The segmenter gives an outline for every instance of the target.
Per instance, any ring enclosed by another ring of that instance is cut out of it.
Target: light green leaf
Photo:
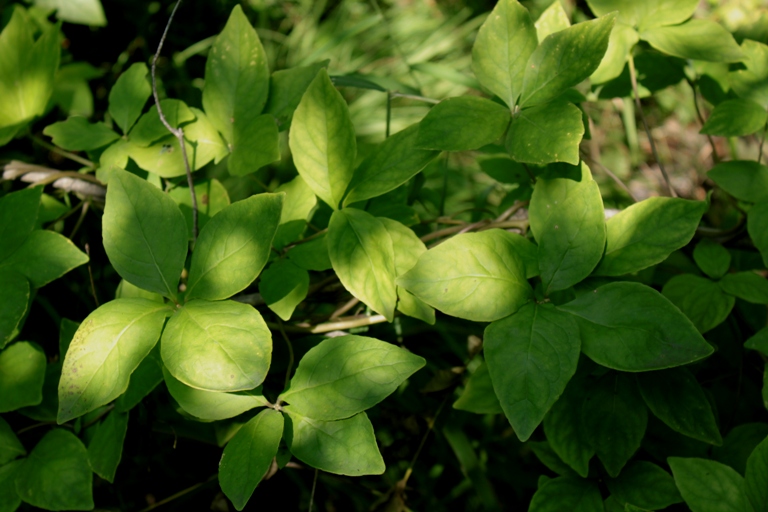
[[[336,421],[319,421],[300,415],[289,406],[285,408],[285,431],[284,438],[291,453],[305,464],[330,473],[351,476],[382,474],[385,470],[385,465],[377,446],[372,425],[364,412],[358,414],[350,418]]]
[[[237,391],[253,389],[263,382],[270,365],[272,346],[271,333],[257,310],[248,305],[232,301],[214,302],[193,299],[177,311],[169,321],[163,333],[161,345],[162,359],[169,372],[182,383],[197,389],[212,391]]]
[[[768,438],[766,438],[754,449],[747,461],[747,466],[745,480],[745,492],[754,509],[754,512],[768,512]]]
[[[768,201],[757,204],[750,209],[747,215],[747,226],[748,232],[755,246],[759,251],[766,267],[768,267]]]
[[[490,100],[474,96],[463,96],[445,99],[432,108],[419,124],[415,146],[422,149],[454,151],[474,150],[498,140],[504,133],[510,122],[510,112],[508,108]]]
[[[761,105],[764,109],[768,108],[768,45],[749,39],[744,39],[741,45],[741,49],[744,56],[743,62],[744,68],[729,72],[730,86],[739,97],[749,100]]]
[[[419,133],[419,125],[413,125],[388,138],[375,149],[360,165],[354,172],[353,176],[348,188],[348,192],[343,205],[347,205],[382,195],[393,190],[409,180],[438,156],[438,151],[419,149],[416,144]]]
[[[503,100],[510,108],[514,108],[521,91],[526,62],[537,46],[538,42],[535,28],[526,8],[514,0],[500,0],[481,27],[479,31],[472,50],[472,67],[477,78],[483,86]]]
[[[615,19],[615,14],[609,14],[596,19],[581,23],[552,34],[546,38],[532,54],[526,66],[520,101],[520,106],[529,106],[543,104],[561,95],[564,91],[588,78],[598,67],[607,49],[609,38]]]
[[[350,335],[326,339],[311,349],[302,359],[287,389],[278,398],[291,404],[291,409],[301,415],[318,420],[330,421],[348,418],[374,406],[389,395],[405,380],[426,364],[424,359],[394,345],[371,338]]]
[[[143,147],[150,146],[162,139],[166,139],[171,135],[160,119],[158,114],[157,105],[153,104],[148,112],[141,116],[136,124],[132,129],[129,134],[130,141],[135,145]],[[164,99],[160,103],[164,115],[169,124],[174,128],[178,128],[186,125],[195,120],[195,115],[191,109],[182,101],[174,99]]]
[[[0,412],[9,412],[25,406],[38,405],[42,400],[42,389],[45,375],[46,363],[45,353],[39,346],[31,342],[21,341],[10,345],[0,352]]]
[[[265,113],[272,114],[276,119],[280,131],[284,131],[290,127],[294,112],[299,104],[303,95],[321,68],[328,68],[329,59],[306,66],[276,71],[270,77],[269,97],[264,109]]]
[[[603,503],[599,488],[595,482],[574,477],[562,476],[547,481],[536,491],[530,503],[529,512],[561,512],[566,510],[573,512],[604,512]]]
[[[428,304],[449,315],[476,321],[491,321],[500,319],[514,312],[529,300],[532,290],[527,282],[525,269],[518,245],[512,238],[520,236],[496,229],[475,233],[468,233],[455,236],[423,254],[412,269],[397,279],[396,283]],[[486,301],[486,297],[494,297],[493,301]]]
[[[718,284],[726,292],[749,302],[757,304],[768,304],[768,280],[751,271],[728,274],[721,279]]]
[[[366,212],[352,208],[333,212],[328,229],[328,249],[333,268],[342,283],[347,290],[378,313],[386,317],[390,322],[393,318],[396,301],[394,254],[392,239],[381,221]]]
[[[611,218],[606,222],[607,234],[607,242],[605,254],[593,274],[600,276],[617,276],[639,271],[664,260],[674,251],[684,246],[691,240],[702,216],[707,209],[707,203],[674,198],[653,197],[632,205]]]
[[[18,457],[26,455],[27,452],[10,426],[5,420],[0,417],[0,466],[4,465]]]
[[[694,19],[680,25],[652,28],[640,32],[640,38],[648,42],[652,47],[666,54],[686,59],[700,60],[714,62],[737,62],[743,59],[744,55],[731,34],[722,25],[710,20]]]
[[[542,165],[554,162],[565,162],[575,165],[579,165],[579,144],[584,134],[581,109],[564,100],[557,100],[552,102],[522,110],[514,117],[508,130],[505,145],[514,161]]]
[[[306,297],[309,289],[309,275],[307,271],[299,267],[289,260],[281,259],[272,264],[261,276],[259,283],[259,291],[268,307],[282,319],[286,321],[290,320],[294,310]]]
[[[266,194],[255,195],[226,207],[211,219],[200,233],[192,258],[187,287],[187,300],[198,298],[217,300],[228,298],[246,288],[259,274],[268,260],[272,241],[278,226],[283,202],[283,194]]]
[[[270,114],[258,115],[252,112],[242,111],[235,120],[233,126],[233,137],[230,144],[232,152],[228,161],[228,169],[230,174],[234,176],[243,176],[254,172],[266,165],[280,160],[279,134],[275,118]]]
[[[62,371],[62,378],[59,384],[59,405],[58,420],[60,424],[89,412],[113,400],[126,391],[131,374],[155,346],[166,318],[173,309],[169,306],[145,299],[118,299],[103,305],[88,315],[78,329],[67,351]]]
[[[210,219],[226,207],[230,205],[230,200],[226,188],[216,179],[197,181],[194,186],[198,205],[198,229],[201,231]],[[189,240],[193,238],[192,202],[189,187],[181,185],[170,190],[168,194],[178,205],[187,223]]]
[[[12,255],[0,264],[0,269],[6,269],[15,271],[25,276],[35,288],[39,288],[60,277],[75,268],[88,262],[88,256],[74,245],[71,240],[55,232],[46,230],[35,230]]]
[[[129,384],[127,390],[119,396],[115,403],[115,410],[118,412],[127,412],[137,405],[150,393],[163,381],[162,361],[161,360],[159,347],[157,344],[147,357],[145,357],[136,369],[131,375]]]
[[[34,419],[40,422],[55,422],[58,410],[58,384],[61,378],[62,362],[57,360],[46,365],[43,385],[42,390],[42,401],[36,405],[24,407],[16,411],[29,418]]]
[[[109,93],[109,113],[124,134],[127,134],[140,115],[147,100],[151,94],[151,87],[147,78],[149,71],[146,64],[141,61],[133,64],[124,72],[119,77]]]
[[[254,116],[261,112],[266,102],[269,90],[269,70],[265,52],[257,33],[244,14],[240,5],[235,5],[226,24],[211,48],[206,62],[205,81],[202,100],[204,109],[215,127],[229,143],[233,144],[235,128],[238,119],[243,116]]]
[[[633,27],[627,24],[621,22],[622,15],[620,11],[618,20],[613,29],[610,36],[606,52],[600,64],[590,77],[591,84],[603,84],[620,76],[625,67],[630,52],[639,40],[639,35]]]
[[[126,280],[139,287],[172,298],[176,296],[178,283],[187,253],[187,238],[186,221],[174,201],[154,186],[132,174],[121,170],[114,170],[107,191],[106,204],[102,223],[104,248],[115,270]]]
[[[672,477],[669,473],[657,465],[647,461],[634,461],[625,467],[619,476],[614,479],[608,479],[606,482],[612,496],[616,497],[620,502],[628,503],[641,509],[658,510],[683,501]]]
[[[730,269],[731,255],[721,244],[713,242],[712,240],[704,238],[694,247],[693,255],[695,262],[704,273],[715,279],[722,277]]]
[[[320,271],[328,270],[332,268],[327,242],[326,236],[322,236],[308,242],[297,245],[288,251],[289,259],[298,266],[307,270]]]
[[[56,9],[56,17],[61,20],[72,23],[101,27],[106,26],[107,22],[100,0],[34,0],[35,5],[42,8]]]
[[[28,280],[20,273],[3,269],[0,272],[0,289],[4,291],[0,296],[0,349],[16,335],[21,326],[21,322],[27,311],[30,295],[30,286]]]
[[[56,74],[53,92],[50,102],[58,106],[68,116],[78,115],[90,118],[94,113],[94,100],[89,81],[102,77],[105,73],[103,69],[97,68],[86,62],[76,61],[61,66]]]
[[[709,279],[689,274],[680,274],[666,282],[662,290],[663,295],[682,311],[693,323],[701,334],[709,331],[721,323],[727,318],[735,303],[735,298],[724,292],[721,286]]]
[[[649,373],[639,373],[637,378],[643,398],[652,412],[672,429],[690,437],[718,446],[722,444],[722,438],[710,402],[694,376],[686,368],[676,368]]]
[[[748,502],[744,492],[744,478],[731,468],[715,461],[697,458],[688,458],[670,457],[668,461],[673,473],[676,484],[687,505],[695,512],[742,512],[747,511]]]
[[[126,298],[145,298],[160,303],[164,303],[165,299],[160,295],[156,293],[150,292],[138,287],[123,279],[121,279],[115,292],[115,299]]]
[[[65,430],[57,428],[48,432],[38,443],[18,471],[16,477],[16,489],[22,500],[34,506],[50,510],[91,510],[94,506],[92,494],[92,473],[86,448],[75,435]]]
[[[754,161],[740,160],[722,162],[714,166],[707,174],[717,185],[729,194],[742,201],[756,203],[768,200],[768,167]]]
[[[462,410],[479,414],[496,414],[504,412],[494,391],[487,364],[484,361],[472,374],[467,382],[464,390],[461,395],[453,404],[454,409]]]
[[[568,288],[586,278],[599,262],[605,246],[606,232],[602,199],[598,185],[592,178],[588,167],[582,162],[582,178],[580,182],[567,179],[538,180],[535,186],[529,209],[530,228],[538,244],[538,257],[541,276],[547,293]]]
[[[649,28],[655,26],[676,25],[686,20],[692,16],[698,4],[698,0],[645,0],[641,2],[630,0],[588,0],[589,7],[597,15],[603,15],[613,11],[619,11],[618,20],[631,25]]]
[[[229,442],[225,448],[219,466],[219,480],[222,490],[231,501],[238,511],[243,509],[250,498],[257,485],[267,473],[278,450],[279,443],[283,433],[284,421],[282,414],[274,410],[268,409],[261,412],[245,424]]]
[[[355,133],[346,102],[331,82],[325,69],[321,69],[304,94],[300,103],[295,112],[289,137],[289,144],[297,170],[317,196],[334,209],[338,208],[352,176],[357,151]]]
[[[74,151],[93,150],[104,146],[118,139],[120,136],[103,123],[90,123],[83,117],[75,116],[63,121],[46,126],[43,132],[46,135],[52,137],[52,142],[57,146],[67,150]]]
[[[607,284],[582,295],[575,300],[558,308],[576,315],[579,326],[583,352],[594,361],[606,367],[624,371],[644,371],[674,367],[696,361],[712,354],[713,348],[705,341],[692,324],[670,301],[653,289],[638,283],[626,282],[616,282]]]
[[[562,5],[560,0],[554,0],[540,16],[535,25],[538,41],[543,41],[548,35],[565,29],[571,26],[569,18]]]
[[[10,193],[0,197],[0,240],[4,240],[0,247],[0,264],[20,247],[35,228],[39,212],[43,187],[33,187]]]
[[[582,407],[586,398],[586,391],[583,379],[576,375],[569,383],[561,397],[554,404],[543,420],[544,433],[550,445],[557,455],[582,477],[586,478],[589,471],[589,462],[595,453],[581,420],[582,414]]]
[[[716,106],[701,129],[699,133],[728,137],[746,136],[755,133],[763,128],[768,118],[768,112],[758,104],[748,99],[733,99],[724,101]]]
[[[21,504],[21,499],[16,491],[15,480],[17,474],[19,470],[25,462],[25,460],[19,460],[0,466],[0,512],[15,512]]]
[[[550,306],[527,303],[512,315],[489,325],[485,330],[484,343],[485,358],[497,397],[518,438],[522,441],[527,440],[562,393],[576,369],[580,352],[580,342],[578,338],[578,327],[573,317]]]
[[[646,428],[648,417],[647,410],[632,378],[625,374],[612,372],[598,380],[588,393],[582,409],[582,422],[586,433],[599,458],[603,463],[609,475],[615,478],[635,452],[639,449]]]
[[[191,415],[204,420],[220,420],[230,418],[257,407],[263,407],[267,405],[267,400],[258,393],[251,392],[227,393],[208,391],[192,388],[175,379],[167,370],[163,369],[164,380],[171,395],[178,403],[182,409]]]
[[[273,242],[274,247],[279,250],[289,244],[298,240],[306,228],[309,216],[317,204],[317,198],[312,190],[306,183],[300,175],[291,180],[279,186],[274,192],[285,192],[285,196],[279,226]]]
[[[744,347],[746,348],[759,351],[768,356],[768,326],[759,331],[754,335],[744,342]]]
[[[113,484],[116,471],[122,457],[123,445],[128,425],[128,413],[113,411],[97,426],[95,433],[88,446],[88,455],[91,467],[95,473]]]

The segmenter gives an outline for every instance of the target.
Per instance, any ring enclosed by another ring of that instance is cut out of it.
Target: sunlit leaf
[[[25,276],[31,282],[32,286],[39,288],[60,277],[75,268],[88,262],[88,256],[74,245],[71,240],[57,233],[47,230],[34,230],[27,238],[22,245],[8,258],[0,263],[0,268],[15,271]]]
[[[51,137],[54,144],[64,149],[73,151],[92,150],[102,147],[118,139],[119,135],[113,131],[106,125],[102,123],[90,123],[83,117],[76,116],[70,117],[66,120],[54,123],[45,127],[43,131],[44,134]]]
[[[179,404],[184,411],[197,418],[204,420],[220,420],[233,417],[254,408],[266,406],[268,402],[262,395],[250,392],[230,393],[208,391],[192,388],[175,379],[165,368],[163,374],[166,385],[171,395]]]
[[[584,134],[581,109],[566,101],[554,101],[546,104],[525,109],[514,116],[508,131],[505,144],[514,161],[542,165],[554,162],[565,162],[575,165],[579,165],[579,144]]]
[[[42,389],[45,375],[46,363],[45,353],[38,345],[24,340],[10,345],[0,352],[0,412],[8,412],[26,406],[38,405],[42,400]]]
[[[734,137],[750,135],[762,129],[768,118],[768,112],[758,104],[748,99],[734,99],[724,101],[716,106],[701,129],[699,133],[728,137]]]
[[[651,28],[640,32],[640,38],[646,41],[654,48],[664,53],[682,58],[715,62],[738,62],[745,56],[731,34],[721,25],[715,21],[700,19],[694,19],[680,25]]]
[[[744,39],[741,45],[742,52],[745,57],[742,62],[744,68],[734,70],[729,73],[729,81],[732,88],[739,97],[753,101],[766,109],[768,108],[768,45],[749,39]]]
[[[510,122],[510,110],[504,106],[486,99],[474,96],[462,96],[444,100],[432,108],[419,124],[415,146],[420,149],[431,150],[463,151],[476,149],[496,141],[503,135]]]

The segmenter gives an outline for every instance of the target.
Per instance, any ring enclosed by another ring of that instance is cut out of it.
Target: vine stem
[[[164,115],[161,106],[157,89],[156,78],[156,65],[173,19],[182,0],[177,0],[166,25],[160,40],[151,65],[152,91],[160,120],[170,133],[176,137],[179,142],[185,167],[186,175],[191,197],[192,205],[193,231],[193,243],[196,242],[198,231],[198,204],[190,165],[187,153],[183,130],[181,127],[177,128],[172,127]]]
[[[639,113],[655,159],[658,165],[665,182],[668,192],[671,197],[677,197],[677,195],[671,184],[670,179],[660,158],[653,138],[642,108],[640,100],[635,67],[633,57],[630,53],[628,61],[631,81],[633,90],[635,103]]]

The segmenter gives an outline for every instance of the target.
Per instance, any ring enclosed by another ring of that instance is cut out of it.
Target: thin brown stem
[[[524,219],[518,220],[508,220],[501,222],[493,222],[489,220],[481,221],[473,224],[454,226],[435,231],[420,238],[424,243],[445,236],[457,234],[461,232],[466,232],[475,229],[483,230],[495,228],[515,228],[526,229],[528,225],[528,221]]]
[[[79,179],[100,185],[104,185],[101,181],[92,176],[74,171],[58,171],[48,175],[44,178],[30,184],[29,187],[40,186],[44,186],[52,183],[58,180],[58,179],[67,177],[72,178]]]
[[[318,476],[318,470],[319,469],[315,468],[313,479],[312,487],[310,496],[309,507],[308,512],[312,512],[315,493],[317,480]]]
[[[286,332],[297,332],[302,333],[317,334],[341,330],[346,330],[358,327],[368,326],[386,322],[388,320],[382,315],[374,315],[370,316],[364,315],[339,320],[331,322],[327,322],[315,325],[307,324],[285,325],[283,327]],[[272,329],[280,329],[279,324],[267,322],[268,327]]]
[[[33,142],[59,155],[92,169],[96,169],[96,164],[88,159],[79,156],[73,153],[66,151],[35,136],[31,135],[30,137]]]
[[[348,301],[344,304],[338,308],[330,315],[329,319],[334,320],[340,317],[358,304],[359,304],[360,300],[354,297]]]
[[[100,305],[96,291],[94,278],[90,262],[90,248],[87,242],[84,247],[87,255],[89,259],[88,265],[87,266],[90,280],[91,290],[97,309]]]
[[[316,239],[322,236],[327,233],[328,229],[327,228],[320,230],[313,234],[309,236],[295,242],[285,247],[286,251],[296,246]]]
[[[75,235],[78,231],[82,224],[89,209],[90,202],[84,201],[81,208],[81,213],[73,229],[68,238],[71,240]]]
[[[701,112],[698,102],[698,97],[695,83],[691,80],[687,80],[688,83],[692,90],[693,96],[693,101],[697,117],[702,126],[706,123]],[[716,164],[720,162],[720,158],[717,152],[716,146],[714,141],[710,134],[705,134],[708,140],[712,149],[712,155],[714,163]]]
[[[279,329],[283,338],[286,343],[288,349],[289,355],[289,359],[286,371],[284,384],[283,388],[286,390],[290,381],[292,370],[295,360],[295,356],[292,344],[286,332],[285,328],[281,319],[278,319],[278,323]]]
[[[628,186],[614,173],[608,168],[600,162],[583,152],[582,153],[582,158],[588,159],[590,163],[598,167],[621,188],[631,198],[634,203],[638,202],[638,200],[633,194]]]

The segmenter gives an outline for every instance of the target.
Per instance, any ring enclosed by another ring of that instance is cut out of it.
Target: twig
[[[72,239],[79,229],[81,225],[84,220],[89,208],[90,204],[91,203],[87,201],[82,201],[81,213],[73,229],[68,238]]]
[[[320,230],[313,234],[309,236],[295,242],[285,247],[284,251],[286,251],[296,246],[313,240],[318,238],[327,233],[328,229],[326,228],[321,230]]]
[[[757,163],[760,164],[763,155],[763,151],[764,145],[766,138],[766,133],[768,130],[768,122],[767,122],[764,128],[764,129],[760,143],[759,148]]]
[[[287,345],[288,350],[289,354],[289,359],[286,371],[285,379],[283,388],[286,389],[290,381],[291,374],[293,365],[295,360],[295,356],[292,344],[285,330],[282,320],[278,318],[278,323],[279,329]]]
[[[312,486],[310,497],[309,506],[308,512],[312,512],[313,508],[314,497],[315,493],[318,474],[318,470],[319,469],[315,468]]]
[[[316,334],[367,326],[386,322],[388,320],[382,315],[377,315],[367,316],[363,315],[340,320],[332,322],[321,323],[313,326],[309,324],[283,325],[286,332],[294,332]],[[268,327],[279,330],[281,325],[270,322],[267,322]]]
[[[696,86],[692,80],[685,78],[692,90],[693,96],[693,101],[696,113],[699,120],[702,126],[705,124],[705,121],[702,114],[698,104]],[[710,134],[705,134],[711,146],[712,150],[712,154],[715,165],[721,161],[717,152],[716,146],[714,141]]]
[[[656,146],[643,111],[640,100],[635,67],[633,57],[630,52],[630,54],[628,59],[631,82],[634,94],[634,99],[653,153],[655,160],[658,165],[666,185],[668,192],[671,197],[677,197],[677,194],[673,188],[669,177],[657,151]]]
[[[92,269],[90,262],[90,248],[88,242],[84,246],[87,255],[89,259],[88,265],[87,266],[90,280],[91,290],[97,309],[100,305],[97,295],[93,276]]]
[[[177,128],[172,127],[167,120],[162,110],[157,90],[156,79],[156,65],[168,32],[173,20],[175,14],[182,0],[177,0],[166,25],[154,56],[151,67],[152,91],[159,117],[164,126],[178,139],[184,162],[187,180],[190,192],[192,204],[193,232],[193,243],[196,242],[198,231],[198,206],[191,169],[186,149],[183,129],[181,127]]]
[[[217,479],[218,477],[218,472],[207,479],[207,480],[193,485],[166,498],[150,505],[139,512],[147,512],[163,505],[195,490],[200,487]]]
[[[517,201],[494,220],[497,222],[502,222],[508,219],[518,211],[524,207],[528,205],[528,201]]]
[[[96,169],[96,164],[88,159],[79,156],[75,154],[64,150],[39,138],[39,137],[32,135],[30,137],[33,142],[59,155],[92,169]]]
[[[526,163],[522,163],[522,165],[531,179],[532,184],[535,184],[537,180],[536,176],[534,174]]]
[[[528,219],[508,220],[501,222],[495,222],[487,219],[473,224],[467,225],[454,226],[435,231],[419,238],[424,242],[430,241],[444,236],[457,234],[461,232],[466,232],[478,228],[482,230],[497,228],[505,229],[506,228],[515,228],[526,229],[528,226]]]
[[[631,191],[629,187],[614,173],[608,168],[600,162],[584,152],[582,152],[582,157],[590,161],[588,162],[597,166],[623,190],[627,193],[634,203],[638,202],[638,200]]]
[[[354,297],[337,309],[330,315],[329,319],[334,320],[340,317],[351,309],[355,306],[361,301],[355,297]]]
[[[55,169],[13,160],[3,166],[2,178],[9,180],[18,179],[27,183],[48,185],[40,182],[55,174],[58,178],[52,181],[52,186],[68,192],[73,192],[96,199],[103,202],[106,194],[106,188],[101,182],[92,176],[80,173],[64,173]]]

